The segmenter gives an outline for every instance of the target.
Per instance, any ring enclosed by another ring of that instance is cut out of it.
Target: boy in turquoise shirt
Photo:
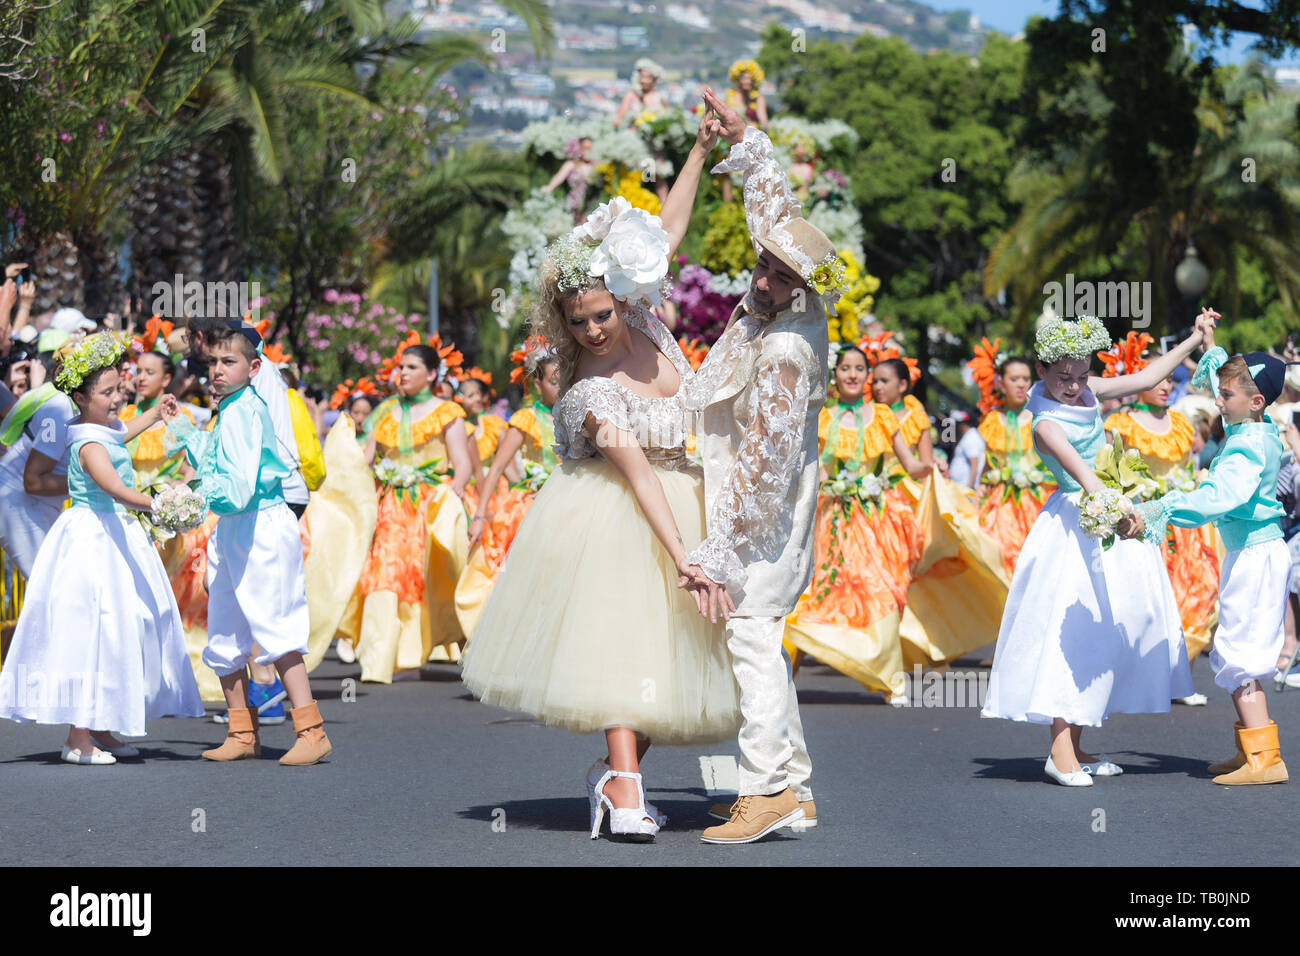
[[[1264,417],[1264,411],[1280,394],[1286,364],[1273,356],[1256,352],[1232,357],[1214,344],[1212,331],[1206,335],[1206,350],[1192,382],[1215,391],[1227,436],[1204,481],[1193,492],[1174,491],[1157,500],[1137,505],[1141,520],[1129,536],[1136,536],[1146,524],[1148,535],[1162,540],[1165,522],[1188,529],[1214,521],[1227,548],[1221,574],[1219,622],[1210,659],[1217,684],[1231,692],[1238,719],[1235,725],[1236,756],[1208,768],[1217,784],[1234,785],[1286,782],[1289,777],[1280,753],[1277,724],[1269,719],[1261,682],[1273,674],[1284,637],[1284,619],[1290,563],[1279,521],[1284,512],[1274,493],[1284,451],[1275,426]]]
[[[260,368],[258,332],[247,326],[214,330],[207,338],[210,359],[209,382],[220,401],[214,430],[201,432],[177,414],[168,418],[168,444],[183,447],[198,476],[200,491],[219,520],[207,548],[208,624],[209,636],[202,660],[218,674],[229,709],[228,737],[220,747],[202,753],[207,760],[224,761],[261,756],[256,711],[249,707],[246,668],[255,643],[263,652],[254,659],[258,664],[274,664],[289,695],[297,741],[279,763],[291,766],[313,765],[332,751],[317,704],[312,697],[304,661],[309,625],[301,544],[297,521],[285,501],[280,483],[292,473],[277,453],[275,430],[266,404],[248,384]]]

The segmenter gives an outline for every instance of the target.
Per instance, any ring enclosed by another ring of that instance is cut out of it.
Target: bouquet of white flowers
[[[418,486],[422,484],[432,485],[440,483],[444,477],[438,469],[443,459],[433,459],[418,466],[400,463],[385,457],[374,466],[374,473],[377,480],[394,492],[399,501],[406,500],[413,504],[418,503],[419,495]]]
[[[539,462],[527,461],[524,464],[524,474],[522,479],[510,487],[534,494],[541,490],[552,471]]]
[[[154,522],[174,533],[180,533],[198,527],[205,520],[208,509],[204,496],[182,484],[170,486],[153,498],[152,515]]]
[[[1094,493],[1081,495],[1079,503],[1079,524],[1082,531],[1090,537],[1101,540],[1103,549],[1108,549],[1113,545],[1116,534],[1116,526],[1133,511],[1133,501],[1117,489],[1106,487]]]

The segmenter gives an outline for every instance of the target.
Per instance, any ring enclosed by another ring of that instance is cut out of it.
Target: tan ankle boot
[[[227,761],[260,757],[261,751],[258,735],[257,712],[250,708],[237,709],[231,707],[229,714],[228,735],[222,745],[217,748],[203,752],[201,756],[205,759],[216,761]]]
[[[289,708],[297,738],[293,747],[280,759],[279,764],[287,766],[308,766],[316,763],[332,752],[332,747],[323,727],[323,722],[317,703],[314,699],[310,704],[300,708]]]
[[[1271,721],[1267,726],[1255,728],[1241,728],[1239,735],[1246,758],[1245,764],[1233,772],[1215,777],[1212,782],[1225,785],[1264,784],[1286,782],[1288,778],[1286,767],[1281,758],[1277,724]]]
[[[1238,721],[1234,723],[1234,740],[1236,748],[1236,756],[1208,766],[1208,772],[1213,775],[1220,775],[1230,773],[1246,764],[1246,755],[1242,748],[1240,733],[1244,726],[1242,722]]]

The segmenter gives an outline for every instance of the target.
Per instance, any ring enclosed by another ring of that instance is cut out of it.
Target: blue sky
[[[1054,16],[1058,9],[1057,0],[926,0],[929,6],[941,11],[967,9],[976,15],[984,25],[1012,34],[1020,31],[1029,17],[1035,15]],[[1241,62],[1246,57],[1252,38],[1247,35],[1237,35],[1227,49],[1216,54],[1218,62]],[[1291,64],[1300,64],[1300,51],[1291,54],[1282,61]],[[1244,5],[1258,8],[1259,4],[1244,0]]]

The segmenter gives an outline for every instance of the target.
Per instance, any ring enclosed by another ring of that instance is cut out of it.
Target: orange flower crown
[[[496,399],[497,395],[492,386],[492,374],[474,366],[465,371],[457,384],[457,389],[466,382],[472,380],[480,382],[488,391],[490,399]],[[456,394],[453,399],[459,404],[464,404],[461,394]]]
[[[452,342],[444,345],[439,334],[435,333],[425,344],[436,352],[440,360],[440,367],[436,370],[438,382],[450,378],[463,378],[465,373],[462,367],[465,358]],[[391,358],[384,359],[375,375],[376,380],[392,391],[396,388],[396,371],[402,355],[407,347],[421,344],[421,337],[417,331],[410,330]]]
[[[979,410],[985,414],[1004,405],[1005,398],[999,386],[997,365],[999,361],[1000,338],[990,341],[985,336],[974,350],[974,357],[966,363],[980,392],[981,397],[978,403]]]
[[[174,323],[163,320],[158,315],[154,315],[146,323],[144,331],[141,335],[134,337],[135,350],[139,353],[158,350],[164,354],[169,354],[166,341],[174,329]],[[161,348],[157,347],[161,341]]]
[[[894,333],[886,330],[869,337],[865,337],[859,341],[858,348],[862,350],[866,356],[869,368],[873,368],[882,361],[889,359],[900,359],[908,366],[910,383],[914,384],[921,378],[921,371],[917,362],[914,358],[902,356],[901,351],[898,347],[886,344],[893,338]]]
[[[693,370],[698,371],[709,351],[709,346],[702,343],[702,339],[696,338],[688,339],[684,336],[677,341]]]
[[[539,364],[547,358],[553,356],[554,352],[549,343],[539,335],[534,335],[525,339],[524,343],[513,351],[511,355],[511,361],[514,366],[510,375],[511,384],[524,384],[526,377],[535,373]]]
[[[352,379],[348,379],[343,383],[337,386],[329,402],[329,407],[336,410],[340,408],[354,396],[361,395],[378,398],[379,390],[371,379],[363,376],[354,383]]]
[[[1154,343],[1154,338],[1146,333],[1130,331],[1122,341],[1116,343],[1108,350],[1097,352],[1098,357],[1105,366],[1102,377],[1113,377],[1135,373],[1145,367],[1149,363],[1143,354],[1148,346]]]

